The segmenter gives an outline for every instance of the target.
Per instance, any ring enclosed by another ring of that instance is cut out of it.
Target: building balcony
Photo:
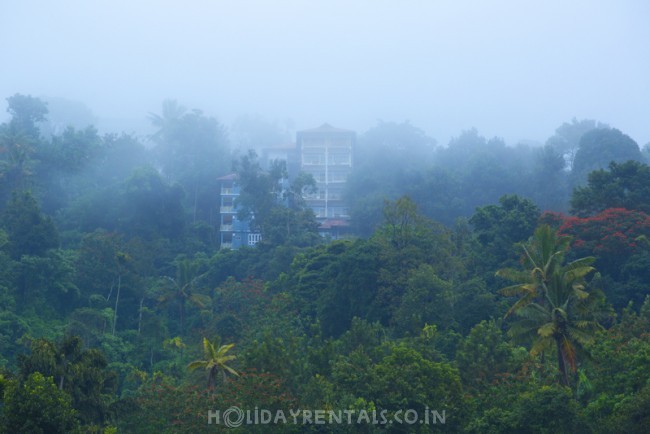
[[[220,213],[226,214],[228,213],[232,213],[232,214],[236,213],[235,207],[233,206],[221,206],[220,209]]]
[[[223,224],[220,227],[220,231],[223,232],[232,232],[233,230],[233,225],[231,224],[227,225]]]
[[[221,244],[221,248],[224,249],[231,249],[232,247],[232,242],[222,242]]]
[[[240,194],[239,189],[240,188],[221,188],[221,193],[219,193],[223,196],[235,196]]]

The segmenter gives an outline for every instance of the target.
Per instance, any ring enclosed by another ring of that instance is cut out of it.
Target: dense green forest
[[[214,118],[168,100],[150,119],[157,132],[145,140],[126,133],[102,135],[93,127],[55,129],[48,121],[48,105],[38,98],[17,94],[7,99],[11,119],[0,126],[0,433],[384,432],[571,433],[650,432],[650,175],[648,152],[619,130],[590,120],[566,122],[543,146],[507,146],[500,138],[486,139],[475,130],[465,131],[444,147],[409,123],[381,122],[358,138],[354,171],[346,187],[356,237],[334,241],[320,238],[313,214],[300,199],[310,180],[301,175],[289,180],[286,167],[276,161],[269,169],[255,154],[233,148],[228,130]],[[219,177],[236,169],[242,184],[241,209],[253,212],[264,238],[256,248],[219,251]],[[286,412],[289,423],[245,424],[238,428],[208,423],[211,415],[235,406],[246,411]],[[290,408],[350,412],[353,423],[320,423],[288,418]],[[269,140],[284,134],[260,119],[239,126],[239,136]],[[392,423],[375,423],[359,416],[380,414]],[[437,423],[421,423],[434,410]],[[398,417],[408,410],[420,420]]]

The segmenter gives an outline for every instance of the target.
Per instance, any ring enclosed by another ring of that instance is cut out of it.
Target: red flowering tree
[[[597,269],[613,277],[618,276],[623,266],[632,255],[639,253],[646,248],[646,244],[639,240],[650,238],[650,216],[644,212],[628,210],[621,208],[609,208],[596,215],[584,218],[576,217],[565,217],[558,230],[559,234],[572,236],[572,252],[578,257],[592,255],[597,258]]]

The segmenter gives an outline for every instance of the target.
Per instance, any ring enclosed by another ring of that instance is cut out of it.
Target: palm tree
[[[227,372],[238,377],[239,373],[225,363],[236,359],[236,355],[227,355],[228,352],[235,344],[222,345],[216,348],[218,344],[210,342],[207,338],[203,337],[203,344],[204,360],[198,360],[191,362],[187,367],[191,371],[201,368],[205,369],[208,373],[208,377],[207,388],[213,388],[217,374],[221,371],[223,378],[223,382],[227,382]]]
[[[205,277],[205,273],[199,275],[199,263],[188,259],[184,259],[177,262],[176,279],[166,276],[165,279],[172,285],[165,285],[163,288],[164,292],[159,297],[158,301],[162,303],[177,302],[179,310],[180,332],[180,336],[184,335],[186,311],[186,305],[188,302],[192,305],[200,309],[205,309],[211,305],[212,301],[208,295],[202,294],[197,292],[197,286],[200,280]]]
[[[548,225],[542,225],[536,229],[532,238],[522,246],[524,253],[522,261],[526,271],[503,269],[498,271],[497,275],[517,283],[500,290],[503,295],[520,297],[506,314],[506,318],[514,314],[520,319],[511,325],[509,333],[515,340],[532,340],[531,355],[536,356],[555,349],[562,384],[569,385],[569,371],[575,373],[577,365],[577,353],[584,350],[584,345],[592,341],[596,331],[603,329],[598,321],[605,314],[603,292],[589,288],[585,277],[596,270],[591,266],[596,258],[591,257],[581,258],[564,265],[565,255],[569,248],[570,237],[560,236]]]
[[[173,133],[174,129],[178,124],[180,120],[186,112],[185,107],[179,105],[177,101],[168,99],[163,101],[162,108],[162,116],[154,113],[149,113],[149,119],[153,126],[157,128],[157,131],[151,137],[151,139],[157,142],[168,140]]]

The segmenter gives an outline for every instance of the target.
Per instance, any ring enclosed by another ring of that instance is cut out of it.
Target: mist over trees
[[[155,133],[146,138],[123,132],[99,134],[91,111],[82,105],[17,94],[8,98],[10,118],[0,130],[0,432],[205,432],[208,409],[242,408],[383,410],[390,419],[404,409],[446,411],[446,424],[398,426],[412,432],[450,431],[455,432],[643,432],[649,423],[650,303],[650,171],[646,152],[624,133],[594,120],[572,120],[559,126],[545,144],[513,143],[482,136],[477,129],[462,131],[448,143],[440,143],[410,122],[381,121],[358,137],[345,195],[350,205],[352,236],[333,241],[320,237],[316,217],[303,198],[317,185],[313,177],[291,169],[288,162],[265,159],[253,149],[291,143],[290,125],[244,115],[229,128],[211,115],[165,99],[159,112],[148,114]],[[255,248],[219,249],[219,176],[236,176],[242,192],[234,205],[263,235]],[[275,424],[253,428],[268,432],[318,432],[319,427]],[[358,432],[359,426],[341,426],[339,432]],[[56,121],[49,121],[49,108],[57,106]],[[368,426],[368,432],[384,432],[386,427]]]

